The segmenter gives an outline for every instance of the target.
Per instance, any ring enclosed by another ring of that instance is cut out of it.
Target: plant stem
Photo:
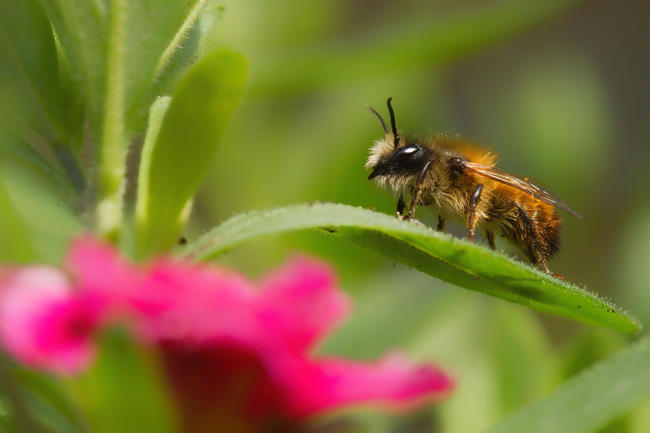
[[[113,239],[117,238],[122,217],[122,201],[126,160],[125,151],[124,110],[124,74],[125,0],[111,0],[107,58],[107,69],[103,125],[99,153],[99,169],[98,173],[99,199],[97,211],[97,226],[99,233],[106,237]]]

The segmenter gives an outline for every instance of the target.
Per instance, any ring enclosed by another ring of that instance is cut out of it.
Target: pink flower
[[[0,280],[0,342],[15,357],[30,365],[62,373],[74,373],[87,366],[93,356],[93,333],[117,321],[128,324],[141,342],[157,347],[166,370],[171,390],[181,410],[184,431],[213,431],[217,427],[231,431],[259,431],[268,426],[294,422],[324,411],[361,403],[371,403],[394,409],[406,408],[441,397],[453,388],[452,380],[433,366],[412,364],[398,354],[391,354],[372,364],[313,356],[313,348],[349,313],[349,301],[337,286],[331,269],[322,262],[302,257],[296,258],[264,278],[256,285],[237,273],[227,269],[161,258],[145,268],[132,265],[120,258],[112,247],[84,238],[74,243],[66,261],[69,276],[58,270],[45,267],[28,267],[7,271]]]
[[[66,277],[58,270],[46,267],[35,266],[20,269],[5,275],[1,283],[0,300],[0,338],[5,348],[15,356],[36,367],[49,368],[56,372],[63,372],[80,369],[88,363],[93,352],[89,337],[101,315],[90,303],[87,297],[76,295],[71,291]]]

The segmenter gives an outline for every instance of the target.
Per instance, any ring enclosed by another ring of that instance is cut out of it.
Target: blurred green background
[[[386,97],[392,96],[399,127],[405,131],[458,133],[486,144],[501,156],[500,167],[514,174],[533,177],[568,202],[586,218],[582,221],[564,214],[563,249],[549,264],[552,270],[609,298],[650,324],[650,127],[650,57],[650,8],[645,1],[503,1],[473,0],[451,1],[240,0],[227,2],[203,49],[225,45],[246,54],[251,64],[251,80],[244,101],[234,118],[202,188],[184,236],[191,240],[236,213],[314,200],[341,202],[394,213],[394,197],[369,182],[363,168],[370,144],[382,133],[377,121],[363,106],[368,103],[384,114]],[[437,431],[465,433],[480,432],[503,418],[506,414],[547,393],[565,378],[622,347],[628,338],[608,331],[545,315],[454,288],[374,254],[315,233],[299,233],[252,242],[230,253],[223,262],[256,276],[301,250],[334,262],[343,288],[355,298],[355,311],[350,319],[320,350],[361,359],[374,358],[393,347],[401,347],[418,359],[436,361],[458,378],[458,388],[451,398],[435,407],[400,417],[360,410],[320,420],[314,431],[345,427],[352,431],[403,432]],[[49,182],[14,163],[3,164],[0,202],[13,202],[18,212],[2,217],[26,220],[42,258],[57,263],[71,234],[84,224],[64,207],[60,194],[51,192]],[[617,433],[650,431],[650,401],[604,430]],[[419,218],[430,221],[432,213],[420,209]],[[1,251],[20,246],[0,245]]]

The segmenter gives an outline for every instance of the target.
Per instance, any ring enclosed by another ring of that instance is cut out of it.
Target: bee
[[[371,171],[368,177],[381,186],[388,187],[400,195],[397,204],[397,215],[399,219],[413,220],[416,206],[435,206],[439,211],[437,230],[443,230],[447,217],[458,216],[465,220],[468,240],[474,241],[477,226],[483,226],[490,249],[495,249],[495,231],[499,231],[503,236],[522,249],[532,263],[549,274],[548,259],[559,250],[561,219],[555,208],[563,210],[578,218],[583,218],[556,196],[523,178],[516,177],[496,167],[497,155],[475,143],[460,138],[442,134],[423,140],[414,135],[405,135],[398,131],[390,97],[386,103],[390,116],[391,131],[380,114],[371,107],[366,106],[378,119],[385,133],[384,137],[375,141],[365,167]],[[404,199],[405,195],[411,197],[407,210]]]

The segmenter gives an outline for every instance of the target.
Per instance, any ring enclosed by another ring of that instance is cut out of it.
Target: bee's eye
[[[427,163],[429,152],[424,148],[418,145],[408,145],[398,149],[392,154],[388,160],[377,165],[369,177],[371,179],[377,176],[391,174],[411,174],[418,173],[424,164]]]
[[[421,153],[421,148],[419,146],[411,145],[412,146],[407,146],[399,149],[394,153],[393,158],[396,159],[409,159],[420,153]]]
[[[402,151],[403,154],[411,154],[418,151],[418,147],[414,146],[410,146],[403,148]]]

